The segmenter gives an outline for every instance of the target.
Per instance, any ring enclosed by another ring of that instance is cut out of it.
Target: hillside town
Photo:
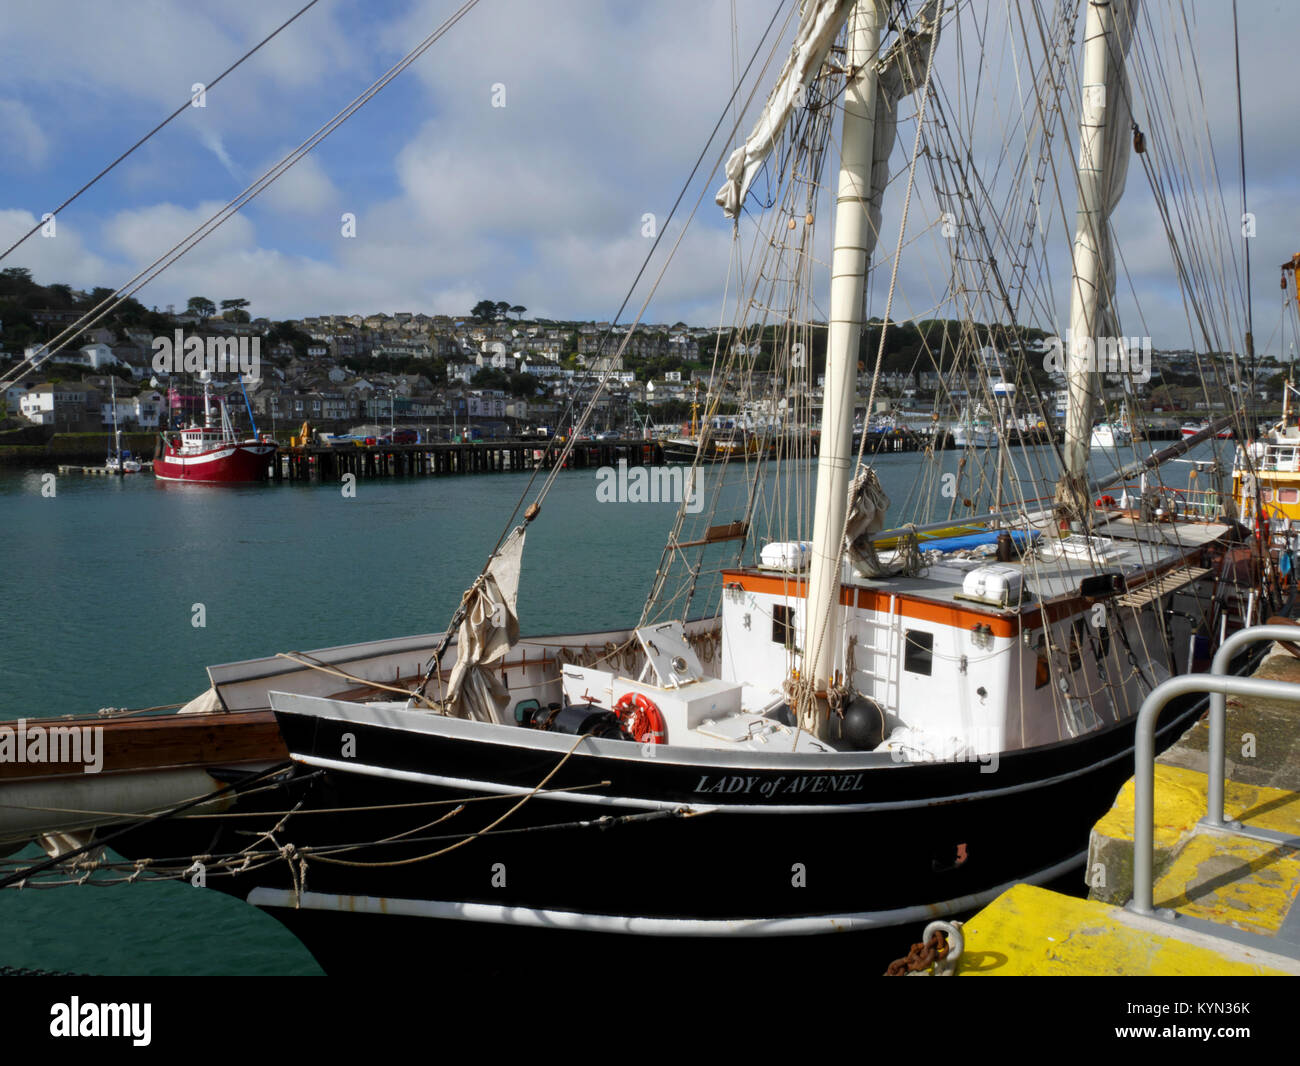
[[[214,340],[257,353],[256,374],[214,374],[213,387],[230,409],[271,434],[289,435],[306,422],[314,430],[343,431],[356,425],[421,427],[427,440],[553,431],[595,399],[594,431],[646,434],[656,427],[681,426],[719,374],[720,401],[714,416],[754,423],[781,414],[772,377],[774,336],[741,336],[733,331],[662,323],[636,325],[528,319],[526,306],[483,300],[464,316],[407,311],[317,315],[277,322],[249,315],[245,299],[210,300],[194,296],[185,308],[147,309],[127,299],[99,325],[61,343],[0,397],[5,426],[41,425],[62,433],[169,428],[191,418],[200,404],[191,374],[158,373],[159,338]],[[0,273],[0,348],[5,367],[34,355],[111,291],[81,292],[64,285],[39,286],[22,267]],[[891,324],[891,341],[877,390],[877,410],[958,408],[967,400],[966,389],[922,355],[927,324]],[[1139,406],[1155,415],[1215,409],[1204,401],[1196,352],[1156,350],[1148,381],[1111,384],[1113,398],[1130,388]],[[984,349],[1007,376],[1024,372],[1062,408],[1064,377],[1039,367],[1046,344],[1040,332],[1028,331],[1006,356]],[[1265,357],[1254,402],[1268,404],[1280,396],[1282,365]],[[821,401],[821,377],[816,372],[800,402],[815,420]],[[825,327],[813,326],[813,371],[820,371]],[[876,349],[869,330],[859,371],[862,386],[869,384],[866,360]],[[738,360],[745,374],[724,376],[723,367]]]

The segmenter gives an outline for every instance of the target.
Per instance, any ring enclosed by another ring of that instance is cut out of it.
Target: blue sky
[[[537,315],[606,319],[613,315],[647,248],[640,222],[645,211],[664,216],[732,87],[730,4],[724,0],[598,3],[593,0],[484,0],[448,35],[262,197],[138,295],[148,305],[183,305],[189,296],[249,298],[252,312],[277,318],[327,312],[417,311],[463,313],[482,298],[511,300]],[[117,286],[306,136],[456,8],[449,0],[324,0],[258,54],[60,216],[56,239],[35,238],[3,263],[30,267],[39,280]],[[0,241],[8,242],[243,51],[301,5],[301,0],[229,0],[201,7],[176,0],[47,0],[38,6],[3,0],[5,33],[0,39]],[[1249,173],[1261,231],[1255,251],[1256,339],[1262,346],[1278,320],[1276,266],[1300,245],[1289,73],[1298,41],[1288,9],[1267,0],[1242,0]],[[731,233],[709,197],[649,318],[710,324],[719,320]],[[1134,235],[1125,250],[1144,317],[1157,344],[1185,344],[1188,333],[1144,184],[1132,175],[1116,231]],[[1213,83],[1208,109],[1221,164],[1235,183],[1235,97],[1223,91],[1232,73],[1228,0],[1198,0],[1190,17]],[[915,294],[897,306],[921,309],[945,266],[941,255],[923,251],[902,277]],[[737,51],[746,60],[778,0],[738,0]],[[968,20],[995,34],[1007,18],[1003,0],[990,0],[991,15]],[[955,40],[947,37],[937,72],[951,88]],[[1155,19],[1181,14],[1174,0],[1147,0]],[[931,225],[926,198],[919,196],[909,228]],[[898,216],[887,209],[881,244],[891,250]],[[343,212],[357,215],[356,239],[339,234]],[[912,134],[904,127],[893,164],[904,165]],[[506,107],[490,106],[495,84],[505,84]]]

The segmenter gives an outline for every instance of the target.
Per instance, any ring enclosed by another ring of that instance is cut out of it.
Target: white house
[[[5,407],[9,412],[20,411],[22,399],[32,387],[31,382],[20,382],[6,388],[4,395]]]
[[[96,370],[108,365],[118,365],[119,361],[107,344],[101,343],[87,344],[76,351],[61,351],[49,357],[52,362],[68,363]],[[24,353],[29,359],[40,349],[35,346],[27,348]]]
[[[482,395],[471,393],[468,397],[468,415],[472,417],[506,417],[506,401],[503,396],[486,394]]]
[[[20,410],[22,415],[32,422],[41,425],[55,425],[56,416],[79,418],[83,412],[87,397],[86,390],[60,384],[45,383],[30,389],[20,400]]]
[[[116,416],[119,427],[133,426],[143,429],[158,429],[161,414],[165,409],[164,397],[160,392],[146,390],[133,397],[119,397],[116,402]],[[101,398],[100,407],[102,426],[111,427],[114,422],[114,405],[111,399]]]

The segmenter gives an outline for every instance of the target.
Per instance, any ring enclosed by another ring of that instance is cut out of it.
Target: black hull
[[[929,918],[842,935],[782,937],[718,937],[630,936],[625,934],[578,931],[482,921],[412,917],[396,914],[350,914],[344,922],[336,911],[286,907],[262,908],[309,948],[317,962],[330,975],[374,973],[378,959],[438,959],[462,978],[540,977],[551,985],[558,980],[586,981],[631,976],[644,981],[680,981],[684,975],[710,974],[730,980],[743,975],[818,973],[835,982],[849,976],[876,977],[920,939]],[[1078,869],[1044,884],[1055,892],[1082,897],[1087,891]],[[949,919],[966,920],[978,907],[949,914]]]
[[[972,762],[875,766],[861,771],[672,767],[656,757],[619,759],[574,753],[546,784],[578,799],[532,796],[487,833],[443,854],[433,855],[498,821],[557,766],[556,754],[284,712],[280,725],[291,751],[308,759],[337,754],[345,731],[368,763],[411,776],[428,767],[454,767],[456,777],[494,783],[489,787],[388,778],[334,768],[299,766],[285,788],[242,799],[235,810],[278,812],[303,804],[274,840],[300,849],[360,845],[345,851],[325,850],[302,866],[289,856],[234,875],[212,865],[207,885],[250,900],[278,918],[334,973],[372,957],[377,927],[396,943],[483,944],[541,945],[595,955],[632,951],[658,958],[674,944],[713,951],[723,944],[740,961],[764,942],[810,947],[824,933],[880,934],[903,951],[927,918],[973,911],[1011,882],[1052,880],[1080,868],[1091,828],[1132,773],[1133,721],[1079,739],[1002,757],[994,773]],[[271,829],[281,815],[149,825],[115,845],[124,855],[227,855],[249,845],[249,830]],[[1199,715],[1204,700],[1173,705],[1163,716],[1156,740],[1162,751]],[[701,791],[737,775],[748,779],[749,796]],[[685,817],[673,808],[711,804],[715,809]],[[802,777],[800,791],[783,793]]]

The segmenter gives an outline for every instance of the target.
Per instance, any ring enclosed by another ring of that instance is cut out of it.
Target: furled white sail
[[[1073,261],[1067,371],[1069,392],[1064,453],[1064,474],[1057,501],[1076,511],[1087,506],[1079,496],[1081,484],[1086,483],[1092,419],[1100,389],[1100,372],[1118,340],[1119,328],[1113,304],[1115,282],[1114,255],[1109,226],[1110,217],[1122,197],[1127,175],[1132,120],[1125,60],[1131,45],[1138,0],[1112,0],[1106,4],[1089,0],[1086,23],[1078,175],[1079,195]]]
[[[854,0],[810,0],[805,4],[796,33],[794,45],[756,125],[744,144],[733,152],[726,164],[727,181],[714,198],[729,219],[737,217],[749,188],[796,106],[801,102],[808,85],[818,72],[829,50],[854,4]]]
[[[938,25],[935,4],[927,5],[923,33],[903,32],[884,58],[874,64],[890,6],[882,0],[864,2],[855,9],[848,40],[848,62],[857,71],[846,89],[833,253],[824,404],[814,516],[813,548],[808,586],[806,654],[797,695],[801,727],[826,740],[829,728],[820,697],[841,665],[840,589],[849,485],[856,458],[852,440],[858,350],[864,318],[865,282],[879,234],[883,196],[888,183],[889,159],[896,134],[898,101],[924,83],[926,64]]]
[[[451,715],[499,724],[508,722],[509,690],[491,665],[503,659],[518,638],[517,597],[526,527],[520,525],[509,535],[484,572],[466,594],[465,612],[458,631],[457,658],[449,679],[445,705]]]

